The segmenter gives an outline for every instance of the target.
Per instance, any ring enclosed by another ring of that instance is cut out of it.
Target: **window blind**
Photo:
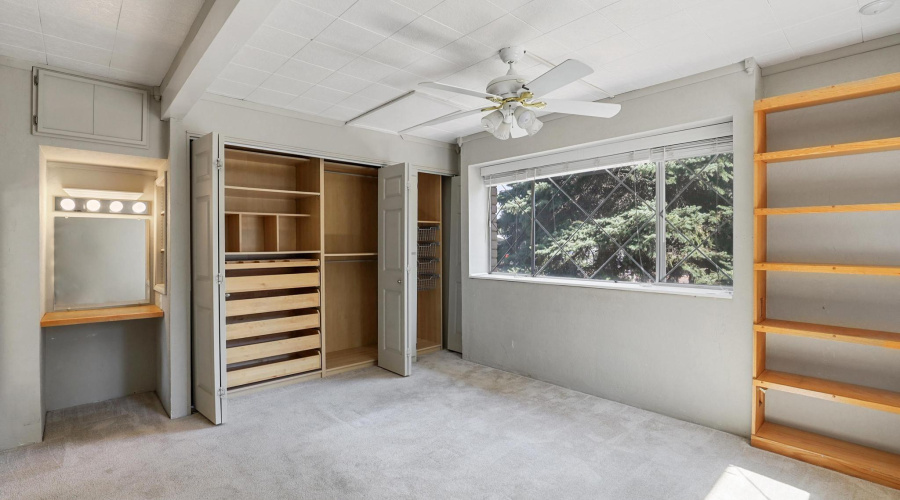
[[[562,175],[566,175],[645,162],[667,161],[692,157],[707,156],[722,153],[727,153],[733,151],[733,139],[731,135],[719,137],[617,153],[603,156],[553,163],[537,167],[495,172],[483,169],[482,174],[487,186],[513,183]]]

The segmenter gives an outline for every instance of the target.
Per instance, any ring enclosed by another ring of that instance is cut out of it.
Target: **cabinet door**
[[[398,164],[379,169],[378,192],[378,225],[379,235],[378,268],[378,366],[404,376],[410,375],[412,361],[416,351],[416,243],[417,187],[415,174],[410,172],[408,164]]]
[[[192,297],[193,389],[194,407],[214,424],[224,423],[225,401],[225,337],[222,333],[225,322],[224,299],[224,214],[221,203],[224,199],[222,176],[218,164],[219,159],[224,160],[224,152],[216,134],[210,134],[193,141],[191,146],[192,214]]]

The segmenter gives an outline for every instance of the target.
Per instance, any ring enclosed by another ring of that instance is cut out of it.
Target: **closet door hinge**
[[[38,124],[38,115],[33,115],[33,123],[36,127]]]
[[[223,166],[223,163],[221,158],[216,158],[215,164],[217,169],[217,170],[221,170]]]
[[[217,393],[219,397],[225,397],[226,395],[226,388],[222,387],[221,387],[217,389]]]
[[[39,82],[39,77],[36,73],[33,78],[33,82],[35,86],[37,86]]]
[[[218,285],[222,285],[224,282],[224,276],[222,273],[218,273],[216,276],[216,282]]]

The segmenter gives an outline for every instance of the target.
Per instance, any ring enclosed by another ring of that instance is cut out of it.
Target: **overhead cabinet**
[[[220,140],[216,133],[192,141],[194,405],[215,424],[223,422],[227,392],[288,379],[318,378],[376,364],[401,375],[409,375],[414,356],[442,349],[441,276],[441,176],[412,172],[407,164],[378,167],[270,151]]]

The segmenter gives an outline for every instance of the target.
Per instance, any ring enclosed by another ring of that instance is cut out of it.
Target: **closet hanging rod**
[[[356,173],[344,172],[332,170],[325,169],[325,173],[331,174],[344,175],[350,176],[361,177],[373,179],[377,179],[377,175],[369,175]]]

